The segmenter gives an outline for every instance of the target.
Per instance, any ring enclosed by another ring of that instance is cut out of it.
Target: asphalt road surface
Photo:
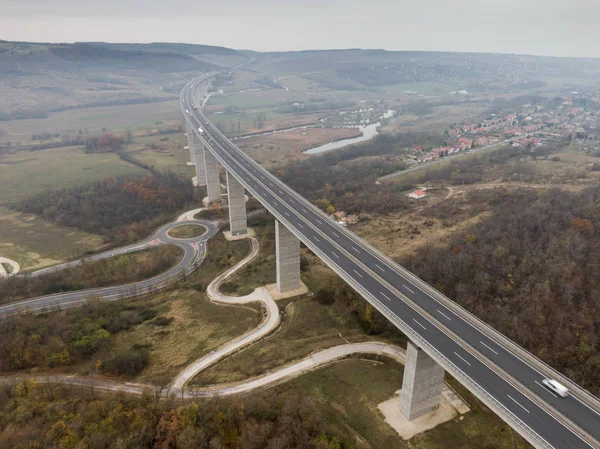
[[[179,246],[184,252],[183,256],[176,265],[167,271],[149,279],[125,285],[97,288],[44,296],[8,304],[0,305],[0,316],[11,315],[22,311],[41,312],[58,308],[74,307],[81,304],[91,297],[99,297],[104,300],[115,300],[150,292],[162,287],[185,272],[189,273],[197,263],[204,259],[206,252],[206,241],[218,232],[218,227],[209,221],[201,220],[187,220],[168,224],[158,229],[152,237],[136,244],[102,253],[85,259],[87,261],[94,261],[134,251],[141,250],[152,245],[153,241],[157,244],[171,244]],[[201,236],[189,239],[177,239],[169,237],[168,232],[172,228],[183,225],[198,224],[203,226],[208,230]],[[83,261],[75,261],[35,272],[27,276],[37,276],[50,271],[81,264]]]

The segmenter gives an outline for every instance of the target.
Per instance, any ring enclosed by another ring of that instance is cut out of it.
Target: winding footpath
[[[29,380],[46,383],[61,383],[109,391],[117,391],[135,394],[141,394],[146,391],[152,391],[165,397],[174,396],[186,398],[224,396],[237,394],[271,386],[293,378],[307,372],[356,354],[367,354],[384,355],[403,364],[405,359],[405,349],[386,343],[375,341],[340,345],[319,351],[297,361],[257,377],[236,383],[200,388],[188,387],[188,383],[205,369],[244,347],[256,342],[270,333],[280,325],[280,313],[276,303],[264,287],[257,288],[253,293],[242,297],[225,296],[219,289],[223,282],[257,257],[259,252],[259,244],[257,238],[251,238],[251,251],[246,257],[231,268],[216,277],[207,288],[207,298],[213,302],[231,305],[240,305],[258,302],[263,306],[264,317],[261,323],[255,328],[198,359],[183,369],[167,387],[140,383],[112,381],[84,376],[68,375],[51,375],[17,376],[0,378],[0,384],[9,384]],[[172,240],[167,233],[169,229],[185,222],[190,224],[197,223],[212,229],[204,223],[192,218],[200,209],[183,214],[176,222],[159,229],[154,236],[140,243],[112,251],[116,256],[117,250],[121,254],[128,251],[136,251],[150,244],[156,236]],[[111,251],[94,256],[101,258],[110,257]],[[209,230],[204,237],[215,235]],[[73,262],[60,267],[73,265],[82,262]],[[207,254],[204,248],[203,257]]]

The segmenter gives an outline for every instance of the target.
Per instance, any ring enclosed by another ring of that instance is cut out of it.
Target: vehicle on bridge
[[[198,130],[201,135],[204,135],[204,133],[203,129],[199,127]]]
[[[568,389],[564,386],[555,380],[553,379],[543,379],[542,382],[548,389],[555,393],[564,398],[568,396]]]

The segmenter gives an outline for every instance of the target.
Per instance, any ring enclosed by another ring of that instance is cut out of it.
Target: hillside
[[[12,42],[0,41],[0,75],[14,75],[20,71],[35,70],[54,70],[64,72],[76,72],[83,69],[95,69],[108,67],[126,70],[128,69],[147,70],[158,72],[206,71],[214,69],[214,65],[200,61],[188,55],[169,51],[150,51],[117,49],[104,46],[84,43],[66,44],[53,44]]]

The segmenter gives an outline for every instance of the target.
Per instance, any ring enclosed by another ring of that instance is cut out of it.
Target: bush
[[[153,324],[157,326],[166,326],[170,324],[173,320],[173,318],[172,317],[168,317],[160,316],[155,319],[154,318]]]
[[[140,373],[147,365],[149,361],[149,354],[147,350],[139,347],[127,351],[123,350],[116,353],[108,355],[107,357],[101,360],[101,368],[102,372],[118,375],[123,375],[134,376]]]

